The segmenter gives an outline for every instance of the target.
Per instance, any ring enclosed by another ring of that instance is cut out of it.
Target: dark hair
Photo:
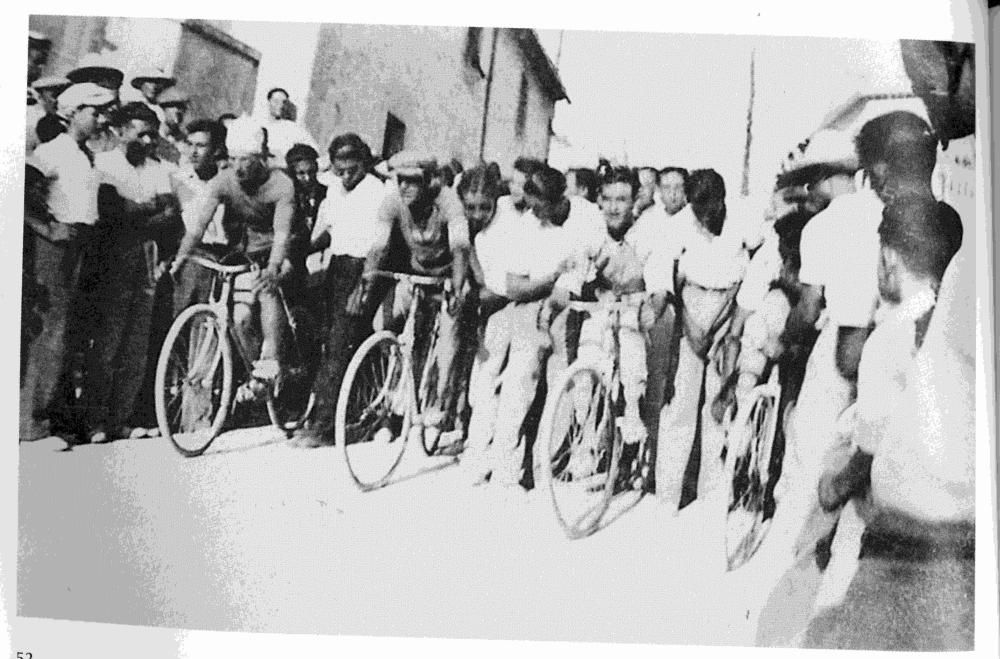
[[[669,174],[674,173],[680,175],[684,184],[686,184],[690,173],[685,168],[673,166],[668,166],[660,169],[657,175],[657,181],[658,183],[662,182],[663,178]]]
[[[546,167],[545,163],[537,159],[526,157],[520,157],[515,160],[513,167],[514,169],[523,173],[526,177],[530,178],[534,173],[543,169]]]
[[[318,161],[320,155],[312,147],[306,144],[296,143],[287,151],[285,157],[286,164],[289,168],[296,162],[302,160]]]
[[[685,183],[685,193],[690,203],[694,205],[702,205],[714,201],[724,201],[726,194],[725,182],[722,176],[712,169],[700,169],[691,173]]]
[[[564,197],[566,186],[565,176],[559,171],[544,164],[542,168],[529,175],[524,187],[525,194],[539,197],[549,203],[557,203]]]
[[[726,218],[725,207],[726,188],[723,177],[712,169],[700,169],[691,173],[685,183],[685,194],[697,217],[711,233],[717,236],[721,234],[723,224]],[[710,217],[702,217],[701,210],[713,204],[721,205],[720,214]]]
[[[472,193],[481,193],[495,201],[498,197],[503,196],[506,192],[499,166],[494,162],[481,164],[464,172],[458,186],[457,191],[460,198],[464,200],[465,195]]]
[[[905,176],[931,177],[936,162],[937,138],[924,120],[911,112],[895,111],[872,119],[863,126],[855,140],[855,146],[861,167],[869,171],[875,163],[886,162],[893,173]]]
[[[268,101],[271,100],[272,96],[277,93],[283,93],[286,97],[286,99],[291,97],[284,88],[276,87],[269,90],[266,97]]]
[[[199,132],[204,132],[208,134],[213,148],[218,149],[224,145],[226,132],[225,128],[220,122],[216,122],[208,119],[199,119],[191,122],[187,125],[186,130],[187,136]]]
[[[46,114],[39,119],[35,127],[35,131],[40,143],[45,143],[50,141],[59,135],[67,131],[65,120],[56,114]]]
[[[438,176],[440,177],[441,183],[444,187],[453,187],[457,174],[450,163],[440,166],[438,172]]]
[[[585,189],[585,197],[588,201],[592,202],[596,201],[597,191],[597,176],[594,171],[586,168],[577,168],[569,170],[574,175],[577,186]]]
[[[948,204],[923,195],[907,195],[893,201],[883,209],[882,220],[878,230],[882,245],[897,252],[907,269],[921,276],[931,278],[935,283],[940,281],[948,264],[961,245],[963,234],[963,227],[957,212]]]
[[[612,167],[609,165],[603,168],[597,173],[598,185],[602,190],[604,186],[619,183],[624,183],[629,185],[631,189],[633,197],[638,193],[640,186],[638,175],[638,170],[630,169],[626,167]]]
[[[159,119],[152,109],[146,103],[139,101],[133,101],[120,106],[113,112],[112,119],[113,126],[119,127],[124,126],[134,120],[144,121],[152,125],[154,128],[158,128],[160,123]]]
[[[328,151],[331,162],[336,159],[343,159],[360,160],[365,170],[369,170],[374,164],[371,150],[367,143],[355,133],[344,133],[334,137],[330,144]]]

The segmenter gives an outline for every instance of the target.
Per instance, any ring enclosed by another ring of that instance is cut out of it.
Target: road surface
[[[570,542],[557,524],[546,491],[516,494],[488,486],[470,487],[449,458],[427,458],[412,441],[395,481],[379,491],[362,493],[346,478],[339,449],[294,450],[269,428],[238,430],[224,435],[200,458],[183,459],[165,439],[128,440],[61,451],[57,440],[20,444],[18,612],[22,616],[214,630],[495,639],[598,641],[752,646],[758,636],[759,614],[789,566],[757,560],[732,573],[725,572],[719,501],[695,502],[675,517],[652,497],[617,501],[618,517],[591,537]],[[809,618],[770,614],[767,638],[773,643],[788,642]],[[790,592],[780,598],[799,614],[810,609]]]

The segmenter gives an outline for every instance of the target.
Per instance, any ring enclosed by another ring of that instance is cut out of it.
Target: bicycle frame
[[[378,271],[365,276],[369,278],[382,277],[406,283],[410,291],[410,303],[407,317],[402,331],[398,336],[403,362],[403,373],[413,373],[414,359],[413,353],[416,337],[416,321],[418,311],[426,293],[426,289],[441,286],[447,291],[447,285],[437,278]],[[422,425],[420,401],[426,400],[430,371],[433,365],[440,327],[440,313],[445,313],[447,308],[447,295],[442,297],[441,307],[435,316],[430,335],[427,356],[422,366],[418,385],[411,376],[404,378],[401,393],[407,407],[405,414],[408,418],[405,427]],[[389,392],[385,391],[379,393],[376,402],[380,402]],[[390,361],[389,372],[393,372],[395,365]]]

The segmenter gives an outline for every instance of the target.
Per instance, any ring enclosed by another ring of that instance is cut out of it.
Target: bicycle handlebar
[[[430,286],[443,286],[449,279],[444,277],[421,275],[387,271],[374,271],[363,275],[364,279],[369,280],[377,278],[386,278],[408,283],[415,285]]]
[[[243,274],[251,271],[253,267],[251,264],[228,265],[224,265],[210,259],[194,255],[189,256],[190,261],[202,267],[222,274],[235,275]]]

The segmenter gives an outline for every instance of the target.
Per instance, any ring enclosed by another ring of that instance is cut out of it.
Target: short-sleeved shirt
[[[330,236],[330,247],[322,252],[309,255],[307,266],[312,273],[326,268],[334,255],[341,255],[364,259],[372,248],[378,213],[386,193],[386,185],[373,175],[367,175],[350,191],[346,190],[339,178],[332,178],[325,198],[320,206],[312,236],[313,241],[327,231]]]
[[[101,176],[87,155],[66,132],[46,143],[40,144],[34,151],[28,162],[50,180],[48,202],[48,207],[55,220],[62,223],[94,225],[98,218],[98,210],[97,199]]]
[[[455,192],[450,188],[442,187],[430,206],[427,218],[423,223],[417,223],[408,207],[403,201],[396,186],[390,186],[377,213],[377,222],[382,225],[382,235],[390,236],[394,228],[398,229],[410,250],[410,266],[416,274],[441,275],[451,266],[452,250],[469,247],[469,232],[464,210]]]
[[[804,227],[800,243],[801,263],[799,278],[802,283],[824,287],[826,309],[831,321],[841,326],[866,327],[871,324],[878,299],[877,273],[879,250],[878,226],[881,222],[883,204],[874,192],[864,189],[857,192],[836,197],[825,210],[813,217]]]
[[[509,204],[500,204],[505,199],[509,201],[509,197],[501,197],[497,202],[498,210],[492,221],[475,236],[474,243],[477,258],[483,273],[486,288],[498,295],[507,296],[506,275],[520,270],[522,274],[527,274],[527,270],[523,268],[523,262],[516,268],[514,256],[517,252],[517,243],[522,241],[524,233],[538,228],[529,226],[533,222],[537,222],[533,215],[519,213]]]
[[[679,270],[685,279],[704,288],[720,290],[729,288],[742,280],[749,258],[741,238],[732,233],[727,233],[724,228],[722,234],[718,236],[711,235],[704,229],[698,228],[690,233],[679,261]]]
[[[199,202],[200,206],[196,216],[200,218],[206,212],[214,213],[220,203],[225,205],[223,224],[228,244],[232,248],[242,248],[247,254],[258,255],[269,253],[273,243],[275,230],[282,225],[287,235],[294,212],[294,186],[292,181],[282,170],[272,169],[268,180],[251,195],[244,191],[240,185],[234,170],[227,169],[220,172],[213,178]],[[211,208],[207,212],[205,205]]]

